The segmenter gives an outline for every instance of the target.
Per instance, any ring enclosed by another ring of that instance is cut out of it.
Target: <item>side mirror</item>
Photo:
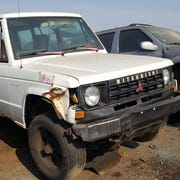
[[[153,51],[158,50],[158,46],[149,41],[144,41],[140,43],[140,47],[144,50],[146,50]]]

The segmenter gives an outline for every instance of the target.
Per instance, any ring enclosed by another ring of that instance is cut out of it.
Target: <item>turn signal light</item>
[[[82,119],[86,116],[85,115],[84,111],[76,111],[75,118],[77,120]]]
[[[70,97],[73,103],[74,102],[76,105],[78,103],[78,99],[76,95],[74,94],[73,93]]]
[[[174,85],[173,89],[175,93],[178,91],[178,85],[177,80],[174,81]]]

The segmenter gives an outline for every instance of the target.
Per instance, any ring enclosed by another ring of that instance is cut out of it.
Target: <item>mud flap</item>
[[[95,157],[95,158],[86,164],[85,169],[93,169],[97,174],[102,175],[103,175],[109,172],[111,168],[115,166],[120,160],[121,159],[121,155],[115,150],[113,151],[106,152],[105,154],[104,154],[100,156]]]

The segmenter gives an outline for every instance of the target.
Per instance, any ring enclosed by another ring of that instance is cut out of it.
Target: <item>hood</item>
[[[71,55],[65,54],[64,56],[60,56],[55,58],[50,57],[42,57],[42,59],[35,62],[28,63],[23,65],[23,69],[28,69],[36,70],[39,72],[46,74],[50,74],[55,77],[54,83],[61,84],[69,79],[72,82],[67,86],[74,87],[80,85],[98,82],[126,76],[139,73],[161,68],[169,66],[173,64],[172,61],[160,58],[149,57],[139,56],[127,55],[113,54],[109,54],[94,53],[90,54],[81,54]],[[58,82],[55,81],[62,81]],[[74,80],[74,85],[73,83]]]

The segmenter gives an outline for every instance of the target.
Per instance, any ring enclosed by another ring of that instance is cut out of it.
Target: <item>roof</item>
[[[98,35],[106,33],[109,33],[121,30],[129,30],[133,29],[137,28],[135,29],[144,28],[149,26],[153,26],[152,25],[144,24],[140,24],[135,23],[125,26],[110,28],[111,29],[106,29],[96,32]]]
[[[53,17],[58,17],[60,16],[65,17],[63,16],[68,17],[82,17],[78,14],[72,13],[56,12],[18,12],[16,13],[10,13],[4,14],[0,14],[0,18],[9,18],[24,17],[48,17],[46,16],[50,17],[48,16]]]

